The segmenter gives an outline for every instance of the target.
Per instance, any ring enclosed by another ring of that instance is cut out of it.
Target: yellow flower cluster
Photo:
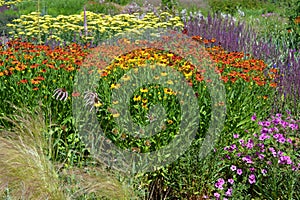
[[[51,39],[47,36],[51,33],[52,37],[58,40],[62,40],[62,35],[72,35],[82,33],[82,39],[94,39],[95,35],[104,34],[110,37],[113,35],[124,34],[124,32],[133,32],[140,34],[146,29],[169,28],[177,28],[182,29],[184,25],[179,16],[170,17],[170,14],[166,12],[161,13],[159,18],[153,13],[148,13],[140,20],[137,13],[131,14],[121,14],[113,16],[95,13],[87,11],[86,13],[87,25],[87,31],[93,33],[87,38],[85,37],[84,16],[84,11],[81,14],[68,16],[62,15],[55,17],[48,15],[41,16],[36,12],[27,15],[23,15],[18,19],[13,20],[13,23],[7,24],[8,27],[12,27],[13,31],[9,33],[15,37],[27,36],[36,37],[40,35],[46,36],[47,39]],[[169,20],[166,20],[167,16]]]
[[[7,5],[9,7],[11,5],[15,5],[23,0],[9,0],[11,1],[4,0],[0,0],[0,6]]]

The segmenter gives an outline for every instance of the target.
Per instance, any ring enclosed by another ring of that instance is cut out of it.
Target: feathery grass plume
[[[10,196],[14,199],[55,199],[59,200],[68,199],[60,189],[59,178],[53,166],[44,153],[44,149],[48,147],[43,135],[46,128],[42,112],[38,111],[33,113],[26,109],[17,108],[16,106],[12,106],[15,110],[15,114],[9,117],[0,117],[14,125],[11,129],[1,127],[0,132],[0,194],[4,194],[4,192],[8,187],[10,191]]]
[[[77,199],[83,196],[89,196],[93,194],[99,197],[106,197],[110,199],[117,199],[115,200],[124,199],[137,199],[133,196],[135,196],[134,191],[127,187],[116,179],[114,175],[109,172],[103,167],[99,166],[95,167],[91,166],[88,166],[84,168],[80,168],[72,167],[73,168],[63,170],[61,177],[72,177],[71,181],[68,182],[69,184],[65,186],[73,193],[71,197],[73,199]]]

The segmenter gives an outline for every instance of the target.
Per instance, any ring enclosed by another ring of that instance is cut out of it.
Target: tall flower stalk
[[[85,37],[87,37],[88,31],[87,26],[87,22],[86,11],[86,7],[84,4],[84,25]]]

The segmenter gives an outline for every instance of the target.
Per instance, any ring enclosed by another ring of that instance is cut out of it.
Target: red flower
[[[186,34],[187,36],[188,32],[186,28],[184,28],[184,31],[183,29],[182,34]]]

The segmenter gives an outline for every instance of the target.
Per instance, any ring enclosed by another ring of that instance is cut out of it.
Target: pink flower
[[[237,169],[237,174],[240,175],[243,173],[242,170],[243,169]]]
[[[233,171],[235,171],[237,169],[235,165],[231,165],[231,168],[229,168]]]
[[[256,181],[255,176],[256,175],[252,174],[250,175],[248,180],[250,184],[254,184]]]
[[[254,114],[251,118],[252,121],[256,121],[257,118],[255,112]]]

